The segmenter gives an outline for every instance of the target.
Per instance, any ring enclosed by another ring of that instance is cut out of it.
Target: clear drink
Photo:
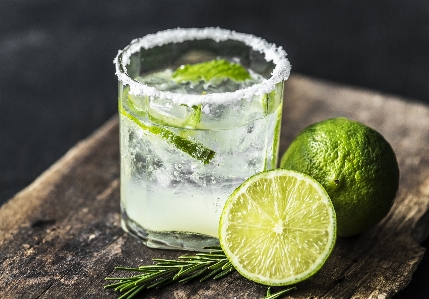
[[[192,250],[201,250],[205,246],[218,245],[217,232],[220,215],[225,201],[234,190],[249,177],[261,171],[275,168],[277,161],[283,94],[283,81],[289,76],[290,68],[284,51],[256,37],[220,29],[178,29],[165,31],[133,41],[125,50],[119,53],[115,60],[119,82],[119,99],[121,154],[121,199],[122,227],[150,247]],[[172,79],[172,72],[183,65],[219,59],[241,64],[252,77],[241,82],[229,79],[189,82],[177,82]]]

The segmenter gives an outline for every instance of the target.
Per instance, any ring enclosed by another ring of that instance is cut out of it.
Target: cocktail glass
[[[277,161],[283,98],[283,82],[288,78],[291,68],[283,49],[254,36],[217,28],[193,29],[179,29],[157,32],[135,40],[117,55],[114,61],[119,82],[119,102],[121,165],[121,224],[123,229],[140,240],[149,247],[190,250],[201,250],[205,247],[218,245],[218,224],[224,203],[232,192],[249,177],[259,172],[275,168]],[[199,63],[223,58],[232,63],[240,63],[256,80],[240,85],[229,79],[207,82],[167,84],[161,83],[151,77],[153,73],[167,74],[183,65]]]

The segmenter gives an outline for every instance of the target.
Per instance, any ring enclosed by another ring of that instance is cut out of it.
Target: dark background
[[[259,36],[284,47],[293,66],[292,72],[402,96],[412,101],[418,101],[429,105],[429,1],[417,0],[389,1],[322,1],[318,0],[284,1],[193,0],[97,1],[0,0],[0,205],[30,183],[77,142],[86,137],[116,112],[117,84],[112,61],[118,50],[124,48],[132,39],[162,30],[177,27],[198,27],[217,26]],[[429,298],[429,290],[424,290],[429,279],[429,259],[427,253],[409,287],[394,298]],[[423,245],[428,246],[428,239]]]

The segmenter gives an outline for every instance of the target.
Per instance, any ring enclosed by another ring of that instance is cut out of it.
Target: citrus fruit
[[[320,269],[330,254],[334,246],[336,233],[335,211],[327,193],[319,183],[307,175],[293,171],[281,169],[277,169],[255,174],[238,187],[231,195],[226,202],[221,216],[219,228],[219,237],[221,246],[225,254],[236,270],[246,278],[259,283],[272,286],[289,285],[307,279]]]
[[[223,79],[227,78],[238,82],[243,81],[247,79],[251,79],[249,72],[242,66],[236,63],[232,63],[226,60],[222,59],[217,59],[209,61],[195,64],[187,64],[180,67],[173,73],[173,77],[177,82],[198,81],[200,80],[209,81],[213,79]]]
[[[380,133],[361,123],[341,117],[323,121],[312,125],[303,130],[294,140],[284,154],[279,165],[283,168],[305,173],[318,181],[325,189],[329,195],[335,207],[337,218],[337,236],[351,236],[363,232],[381,220],[389,211],[398,189],[399,181],[399,170],[395,154],[390,145]]]

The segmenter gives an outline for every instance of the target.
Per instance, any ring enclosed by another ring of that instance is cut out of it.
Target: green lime
[[[318,271],[326,261],[334,246],[336,235],[336,224],[334,208],[324,188],[316,181],[307,175],[284,169],[277,169],[255,174],[247,180],[234,191],[226,202],[221,216],[219,228],[219,237],[221,246],[225,254],[236,270],[246,278],[259,283],[273,286],[288,285],[294,284],[310,277]]]
[[[338,236],[350,236],[361,233],[377,223],[389,212],[398,189],[399,181],[399,170],[395,154],[389,143],[376,131],[358,122],[341,117],[323,121],[312,125],[303,130],[294,140],[282,157],[280,167],[301,172],[316,179],[327,191],[335,207],[338,225]]]
[[[222,59],[217,59],[210,61],[194,64],[187,64],[182,66],[175,70],[172,76],[176,82],[186,82],[190,81],[193,82],[202,80],[209,81],[213,79],[223,79],[228,78],[237,82],[245,81],[247,79],[252,79],[249,73],[244,67],[237,63],[232,63],[226,60]]]

